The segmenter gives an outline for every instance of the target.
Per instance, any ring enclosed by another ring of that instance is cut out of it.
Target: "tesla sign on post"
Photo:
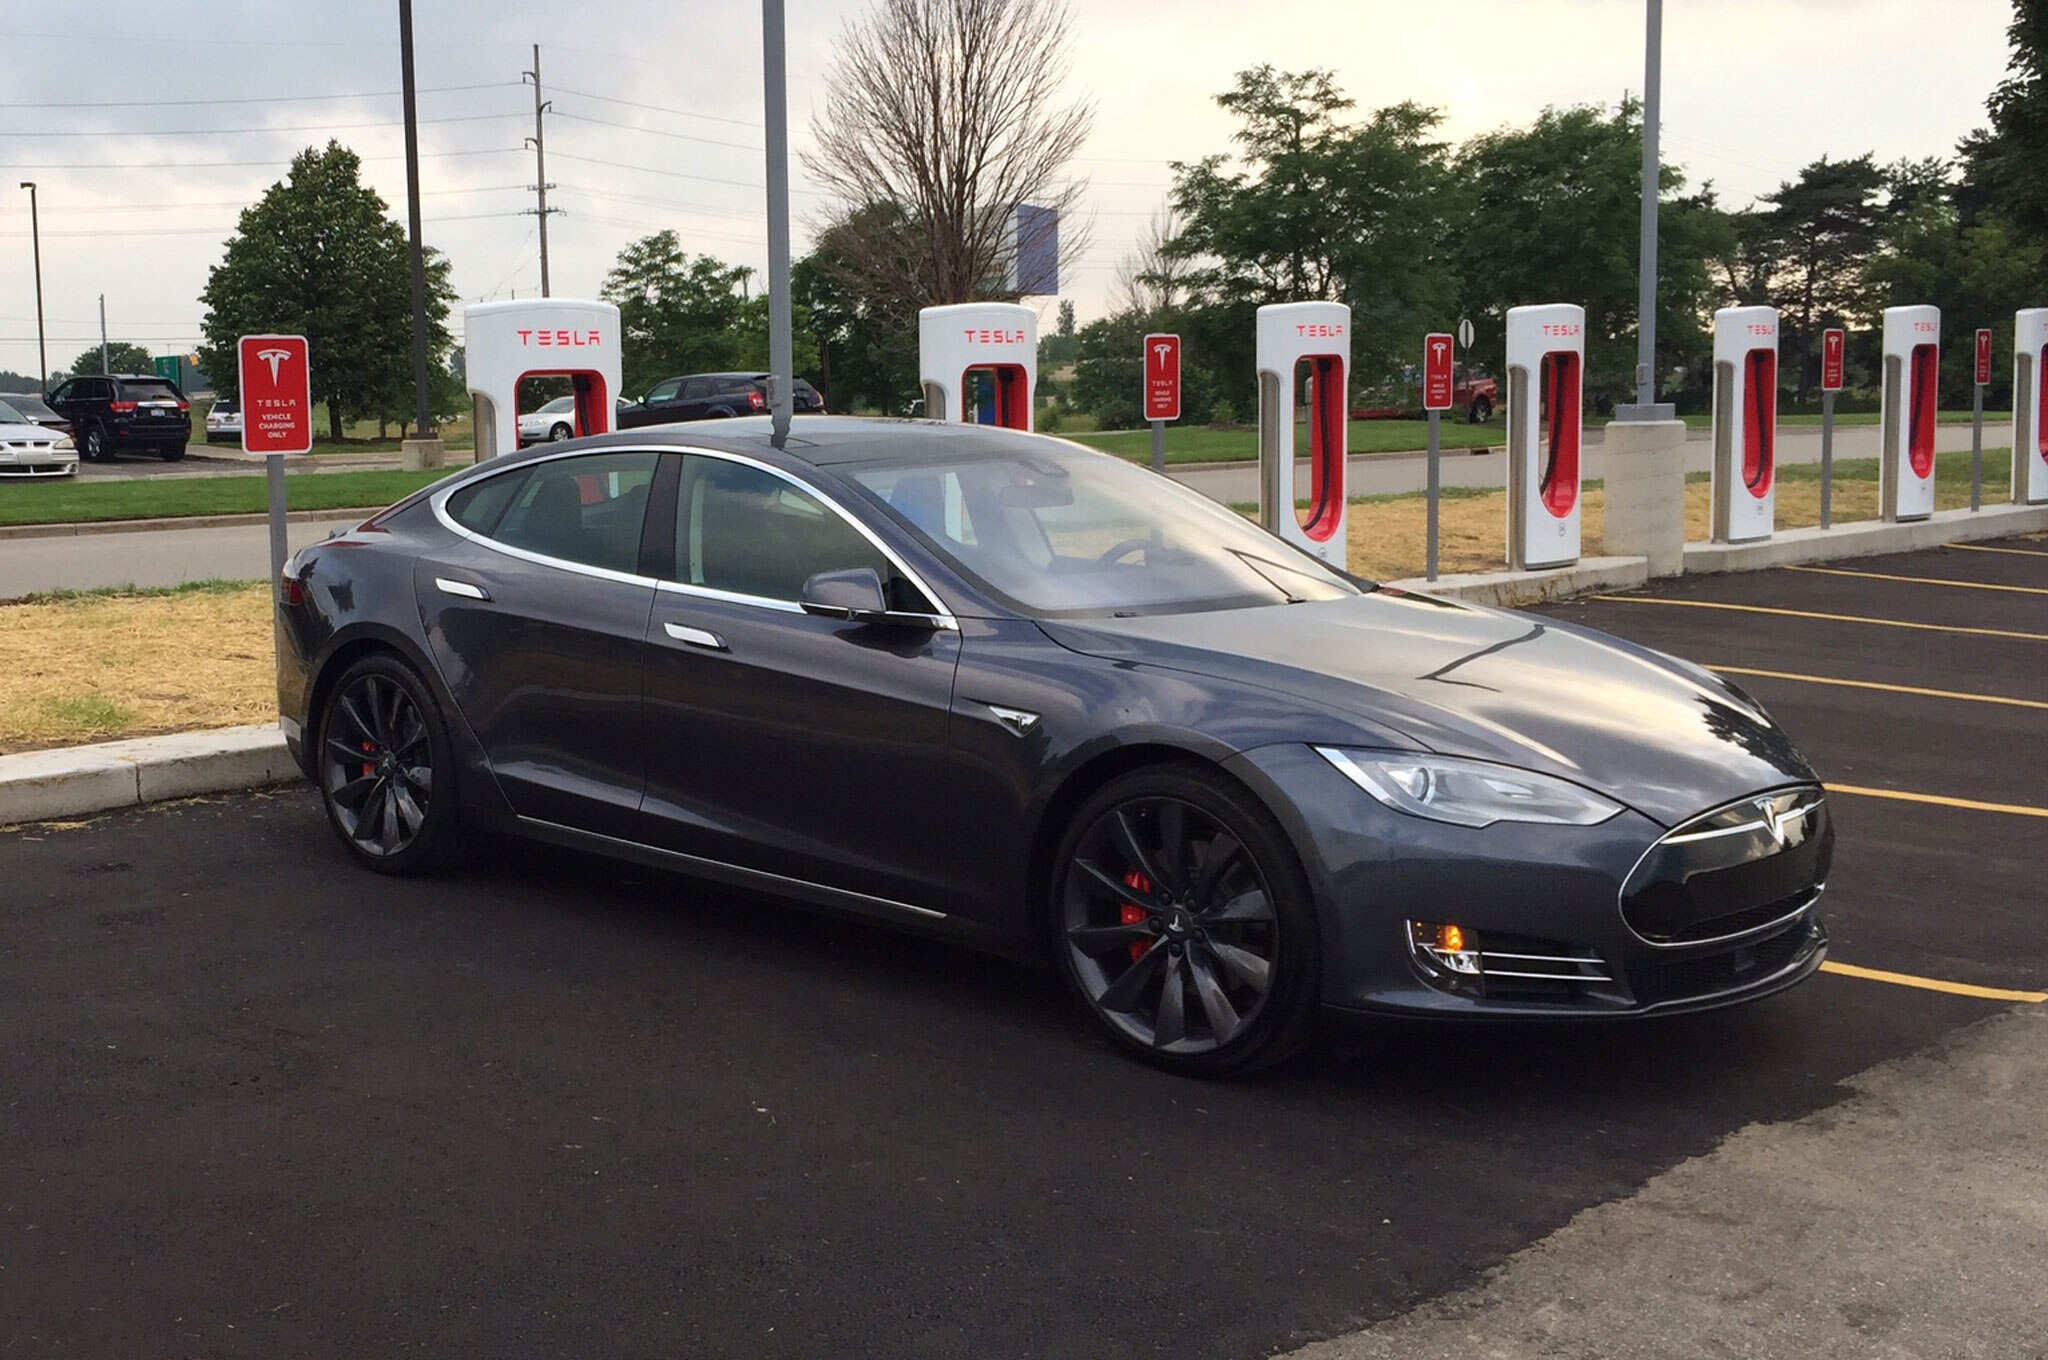
[[[1454,381],[1454,337],[1447,333],[1428,333],[1425,338],[1422,396],[1428,423],[1428,442],[1426,516],[1426,579],[1434,581],[1438,574],[1439,545],[1440,453],[1440,413],[1453,405]],[[1469,322],[1461,323],[1461,333],[1469,331]]]
[[[1832,442],[1836,394],[1844,387],[1845,330],[1838,328],[1827,328],[1822,331],[1821,382],[1822,396],[1821,503],[1820,512],[1821,528],[1831,528]]]
[[[1974,359],[1971,509],[1974,513],[1981,508],[1982,460],[1982,435],[1984,392],[1992,377],[1993,332],[1987,328],[1979,328],[1975,334],[1975,352]]]
[[[1181,403],[1181,344],[1179,335],[1154,333],[1145,336],[1143,362],[1143,406],[1146,419],[1151,422],[1153,434],[1152,467],[1155,472],[1164,472],[1164,423],[1179,420]]]
[[[238,348],[238,387],[243,416],[243,450],[268,455],[266,477],[268,495],[271,580],[273,591],[278,591],[287,552],[286,513],[283,455],[309,453],[312,442],[309,348],[304,336],[252,335],[240,337]]]

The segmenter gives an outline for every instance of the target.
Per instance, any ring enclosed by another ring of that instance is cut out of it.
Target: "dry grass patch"
[[[254,583],[160,594],[89,596],[0,605],[0,753],[270,720],[277,714],[268,585]]]

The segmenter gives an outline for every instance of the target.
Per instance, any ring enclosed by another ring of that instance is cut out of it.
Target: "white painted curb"
[[[297,779],[301,774],[287,751],[281,731],[273,724],[234,727],[0,756],[0,825],[62,819],[199,794],[250,788]]]

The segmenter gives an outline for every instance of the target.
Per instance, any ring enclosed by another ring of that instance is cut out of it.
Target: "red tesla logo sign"
[[[1144,380],[1143,389],[1145,418],[1149,421],[1177,421],[1180,415],[1181,387],[1180,336],[1171,334],[1147,334],[1143,362]]]
[[[243,417],[243,448],[248,452],[283,455],[309,453],[313,444],[308,341],[302,336],[256,335],[239,338],[239,386]]]
[[[1450,409],[1453,404],[1453,336],[1443,333],[1430,333],[1425,338],[1425,355],[1423,389],[1423,405],[1426,411],[1439,411]]]
[[[1974,383],[1979,386],[1989,385],[1991,378],[1992,350],[1992,331],[1988,328],[1976,330],[1975,369]]]
[[[1837,327],[1822,331],[1821,387],[1826,391],[1840,391],[1844,385],[1844,366],[1845,332]]]

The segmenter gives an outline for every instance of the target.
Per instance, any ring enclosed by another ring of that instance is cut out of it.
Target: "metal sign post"
[[[242,446],[245,452],[265,454],[270,558],[270,587],[276,600],[288,552],[286,487],[283,462],[285,455],[309,453],[312,445],[309,345],[303,336],[253,335],[240,337],[238,345],[238,392],[243,414]]]
[[[1443,333],[1431,333],[1425,337],[1425,358],[1423,384],[1423,402],[1427,419],[1426,579],[1433,582],[1438,578],[1439,566],[1440,431],[1441,413],[1451,407],[1455,384],[1453,372],[1453,336]],[[1463,322],[1460,329],[1460,335],[1469,334],[1470,322]]]
[[[1984,393],[1991,377],[1992,345],[1992,331],[1986,327],[1976,330],[1975,365],[1973,389],[1972,473],[1970,509],[1974,513],[1981,509],[1983,422]]]
[[[1164,429],[1167,422],[1179,420],[1181,403],[1181,344],[1179,335],[1156,333],[1145,336],[1143,360],[1143,408],[1152,430],[1151,466],[1153,471],[1162,475],[1165,471]]]
[[[1823,530],[1831,528],[1831,505],[1834,419],[1836,395],[1843,385],[1844,369],[1845,331],[1839,328],[1827,328],[1822,333],[1822,434],[1821,457],[1820,526]]]

